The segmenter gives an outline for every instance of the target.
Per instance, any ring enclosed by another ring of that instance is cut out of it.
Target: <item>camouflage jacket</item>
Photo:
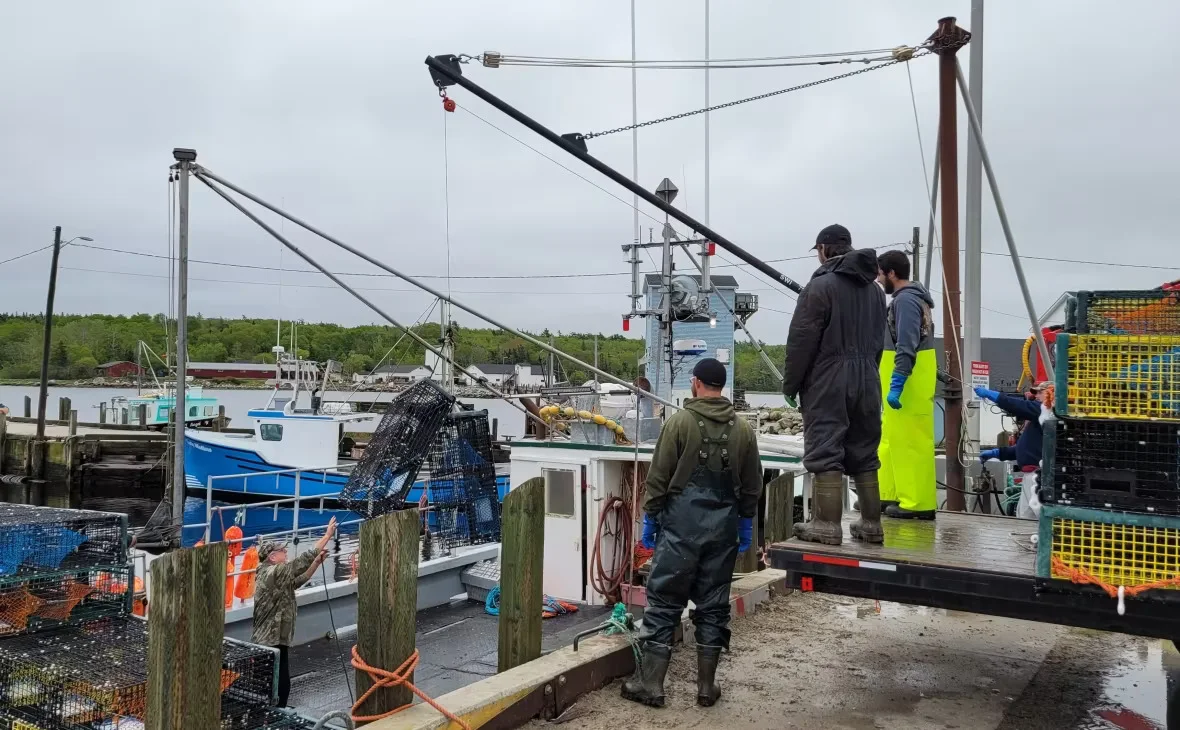
[[[265,563],[259,567],[256,576],[256,587],[253,614],[252,642],[266,646],[289,646],[293,639],[297,609],[295,590],[303,584],[302,579],[316,556],[316,550],[309,550],[282,564]]]

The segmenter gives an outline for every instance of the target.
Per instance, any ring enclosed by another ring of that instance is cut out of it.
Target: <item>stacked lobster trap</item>
[[[0,504],[0,730],[130,730],[143,727],[147,705],[148,635],[147,622],[132,614],[134,576],[130,557],[126,516],[109,513]],[[222,729],[253,730],[313,727],[304,719],[272,708],[277,694],[277,671],[275,650],[226,639],[223,643],[221,679]]]
[[[1054,410],[1057,420],[1046,423],[1040,485],[1042,506],[1038,553],[1038,574],[1052,590],[1102,590],[1119,600],[1122,613],[1124,596],[1180,602],[1180,291],[1167,290],[1078,292],[1069,304],[1065,332],[1057,336]]]

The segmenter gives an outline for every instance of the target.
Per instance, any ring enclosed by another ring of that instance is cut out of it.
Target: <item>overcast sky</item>
[[[427,54],[468,53],[624,58],[630,55],[629,0],[416,3],[285,0],[7,2],[0,25],[0,261],[52,242],[52,226],[96,239],[94,245],[166,257],[168,249],[168,171],[173,146],[194,147],[208,168],[411,274],[444,276],[448,266],[446,190],[449,176],[450,286],[458,298],[519,327],[618,333],[630,286],[628,275],[556,280],[544,275],[627,271],[620,248],[634,236],[630,195],[462,90],[453,91],[458,103],[606,189],[599,190],[463,110],[445,115],[422,61]],[[1024,3],[990,0],[985,37],[985,132],[1020,251],[1031,256],[1165,267],[1156,269],[1025,260],[1036,304],[1045,307],[1067,288],[1147,288],[1180,276],[1176,242],[1179,87],[1171,35],[1180,20],[1180,3],[1161,1]],[[905,67],[894,67],[718,112],[711,116],[711,225],[765,260],[805,255],[820,227],[840,221],[863,246],[903,241],[929,214]],[[712,3],[712,57],[724,58],[869,49],[919,43],[949,14],[969,27],[969,1],[904,0],[806,3],[732,0]],[[356,325],[378,317],[321,276],[193,263],[189,311],[209,315],[298,318]],[[631,122],[629,70],[484,68],[472,63],[464,73],[558,132],[591,132]],[[57,311],[123,313],[165,311],[167,260],[70,247],[62,255]],[[307,268],[202,185],[193,184],[190,256],[200,260],[266,267]],[[703,116],[644,128],[639,135],[640,182],[651,189],[668,176],[682,189],[676,204],[704,216]],[[702,58],[705,32],[703,0],[640,0],[636,22],[641,58]],[[1023,337],[1028,325],[1009,258],[984,255],[983,335]],[[703,106],[704,72],[647,70],[639,73],[639,117],[646,120]],[[807,67],[712,71],[713,103],[803,83],[849,69]],[[49,258],[48,251],[0,266],[0,311],[42,311]],[[724,268],[762,300],[751,327],[763,341],[784,342],[794,297],[743,269]],[[350,278],[394,316],[412,323],[432,299],[396,279]],[[928,163],[932,163],[937,107],[937,60],[928,56],[910,64]],[[283,230],[336,271],[371,272],[375,269],[288,225]],[[632,138],[628,132],[590,141],[593,154],[630,175]],[[1002,253],[1006,245],[989,197],[985,195],[983,250]],[[807,258],[776,264],[803,282],[816,264]]]

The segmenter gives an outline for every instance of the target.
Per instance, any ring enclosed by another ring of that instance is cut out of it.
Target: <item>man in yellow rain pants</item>
[[[884,352],[880,364],[880,376],[885,399],[879,455],[881,463],[879,474],[880,496],[886,517],[912,519],[934,519],[937,507],[934,447],[934,399],[937,377],[937,361],[933,345],[934,331],[932,313],[934,301],[928,291],[919,283],[910,281],[910,260],[901,251],[888,251],[878,258],[880,272],[879,281],[891,299],[888,309]]]

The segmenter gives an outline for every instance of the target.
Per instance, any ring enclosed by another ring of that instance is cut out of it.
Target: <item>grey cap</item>
[[[268,541],[262,543],[258,548],[258,557],[260,562],[265,560],[274,552],[287,549],[287,545],[285,542],[275,541]]]

